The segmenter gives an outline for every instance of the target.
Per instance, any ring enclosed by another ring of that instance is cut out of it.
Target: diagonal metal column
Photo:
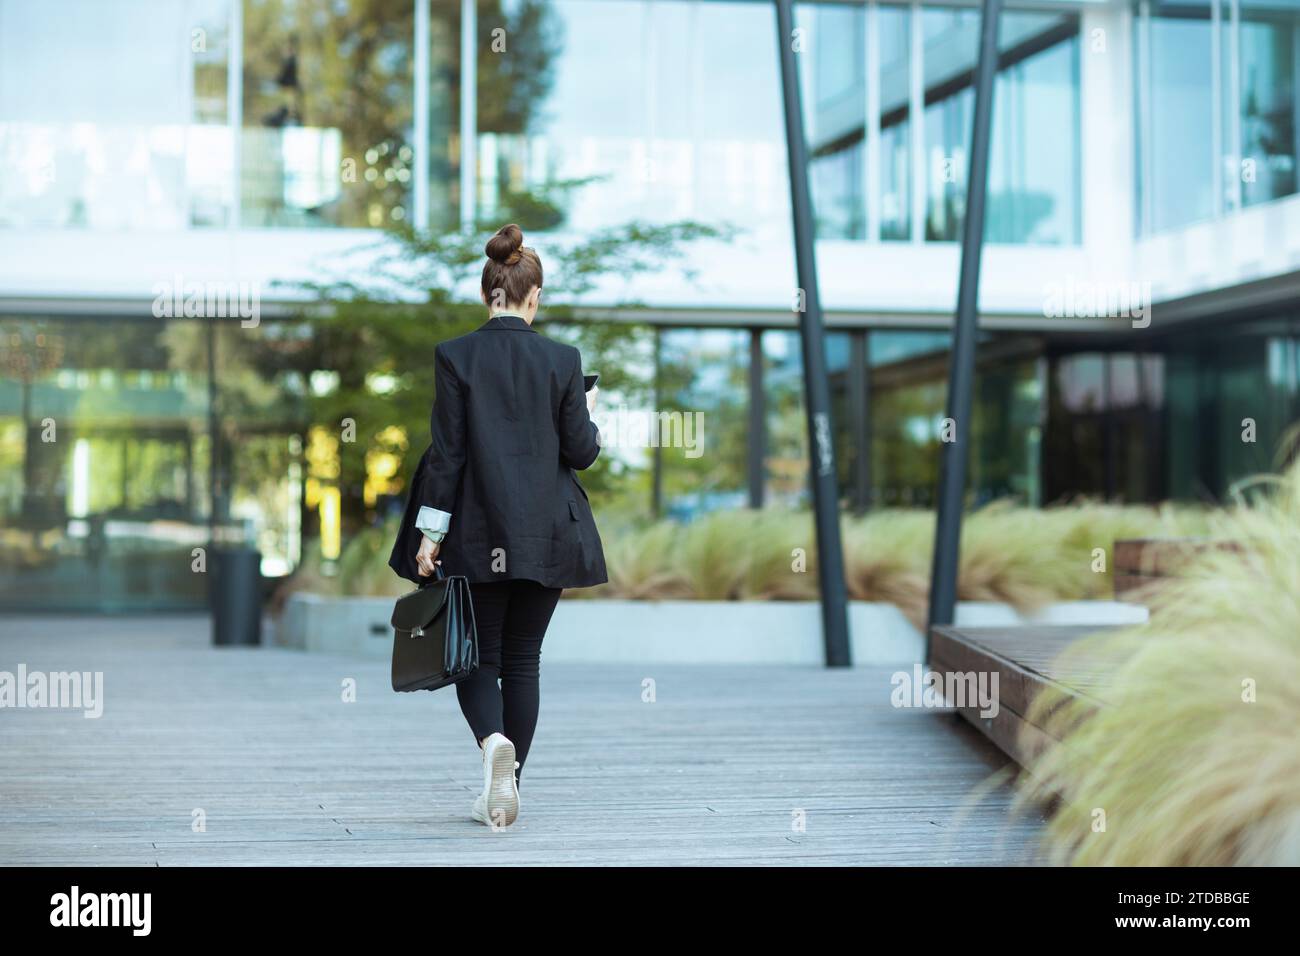
[[[980,270],[985,214],[985,205],[992,110],[992,96],[998,56],[997,39],[1001,0],[983,0],[980,47],[976,75],[972,143],[969,161],[966,210],[963,227],[960,275],[946,410],[946,415],[953,423],[953,440],[942,446],[926,644],[928,661],[931,627],[954,622],[962,513],[969,455]]]
[[[838,512],[839,501],[830,415],[830,393],[814,249],[813,221],[807,171],[807,156],[797,67],[793,45],[792,0],[776,0],[777,23],[798,285],[802,291],[804,307],[799,316],[810,454],[810,475],[813,497],[826,666],[849,666],[850,654],[845,581]]]

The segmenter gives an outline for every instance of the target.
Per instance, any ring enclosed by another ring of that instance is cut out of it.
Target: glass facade
[[[203,364],[178,366],[170,361],[166,330],[143,322],[94,322],[5,319],[0,320],[0,451],[0,604],[6,607],[117,608],[195,605],[206,601],[205,578],[191,571],[191,548],[207,546],[211,499],[207,377]]]
[[[742,329],[664,329],[660,334],[660,409],[690,415],[698,425],[697,436],[702,439],[699,455],[660,452],[662,506],[664,515],[686,519],[698,513],[724,508],[745,507],[749,502],[747,470],[750,349],[750,331]]]
[[[230,325],[212,330],[197,320],[169,322],[0,318],[0,574],[0,606],[127,610],[145,607],[195,607],[207,602],[206,553],[210,541],[253,544],[262,552],[264,574],[286,574],[299,560],[303,526],[301,469],[304,410],[292,375],[274,373],[273,349],[263,336]],[[209,350],[214,341],[218,390],[209,389]]]
[[[809,505],[808,434],[803,388],[801,340],[797,332],[768,330],[761,334],[763,362],[762,382],[764,390],[763,483],[762,504],[788,508],[799,508]]]
[[[870,366],[870,505],[877,507],[932,507],[937,483],[946,404],[950,333],[946,331],[899,331],[872,331],[867,335]],[[973,504],[1007,497],[1029,505],[1040,503],[1039,473],[1041,429],[1038,359],[1034,352],[1004,351],[1004,338],[985,335],[979,345],[968,491]]]
[[[0,3],[0,161],[7,173],[0,179],[0,228],[179,229],[194,225],[225,225],[233,199],[231,169],[233,142],[228,123],[224,76],[230,48],[226,2],[176,3],[165,0],[109,0],[55,4],[5,0]],[[114,66],[106,70],[102,51],[110,43],[114,51]]]
[[[462,63],[462,3],[450,0],[69,0],[61,7],[32,0],[0,0],[0,154],[9,173],[0,182],[0,226],[21,228],[162,229],[249,227],[375,228],[412,222],[450,228],[471,217],[528,219],[532,227],[588,231],[632,218],[729,223],[757,236],[788,241],[789,221],[777,67],[769,3],[697,0],[475,0],[476,61]],[[974,5],[804,2],[797,8],[818,235],[849,240],[957,240],[963,213],[978,13]],[[1138,229],[1146,235],[1296,194],[1299,4],[1291,0],[1137,0],[1133,8],[1133,101]],[[1062,12],[1009,9],[1002,16],[989,191],[987,238],[997,242],[1054,245],[1081,241],[1080,16],[1064,3]],[[462,142],[463,84],[473,83],[472,143]],[[463,202],[462,157],[473,162],[473,204]],[[413,48],[422,5],[428,48]]]
[[[428,49],[415,50],[416,0],[109,0],[77,3],[78,16],[65,18],[33,0],[0,0],[0,153],[19,174],[0,183],[0,225],[85,228],[378,228],[406,223],[453,227],[470,218],[518,218],[534,229],[593,230],[631,219],[727,223],[759,238],[789,242],[789,213],[778,75],[769,3],[685,0],[477,0],[475,63],[462,63],[461,2],[428,0]],[[968,8],[800,4],[811,170],[820,236],[849,239],[955,239],[961,218],[977,13]],[[1077,15],[1006,13],[989,222],[995,241],[1056,244],[1078,242]],[[106,73],[102,56],[76,54],[77,43],[103,44],[107,35],[125,67]],[[464,83],[473,83],[472,144],[462,143]],[[473,162],[474,204],[463,203],[461,164]],[[426,115],[416,118],[415,84],[427,74]],[[56,40],[70,53],[55,61],[33,55]],[[924,194],[924,222],[914,219],[916,191]],[[924,114],[922,137],[910,128],[916,111]],[[636,37],[635,43],[609,44],[608,36]],[[1277,54],[1272,72],[1290,68]]]
[[[542,40],[527,71],[504,74],[508,84],[500,97],[484,99],[484,74],[496,62],[490,54],[479,57],[478,215],[494,221],[524,209],[540,227],[559,227],[584,232],[635,219],[659,222],[681,220],[731,224],[754,236],[788,239],[790,219],[780,89],[769,4],[621,0],[555,0],[537,7],[529,28]],[[511,35],[507,43],[531,42]],[[628,42],[609,43],[614,35]]]
[[[1275,471],[1295,455],[1295,435],[1288,432],[1300,418],[1300,322],[1288,315],[1194,329],[1157,341],[1149,351],[1078,352],[1053,356],[1048,363],[1048,389],[1042,471],[1046,501],[1061,500],[1079,495],[1134,502],[1166,499],[1227,502],[1236,482]]]
[[[1165,365],[1159,356],[1147,354],[1083,352],[1058,358],[1050,363],[1047,448],[1044,466],[1046,500],[1056,501],[1078,496],[1137,502],[1161,498],[1162,484],[1157,454],[1164,394]]]
[[[911,129],[911,30],[913,19],[910,8],[884,6],[877,9],[879,62],[880,66],[880,101],[879,120],[880,154],[879,236],[881,240],[906,240],[912,236]]]
[[[806,130],[812,154],[810,172],[820,238],[958,241],[964,210],[980,11],[969,7],[803,4],[800,20],[811,54],[805,61]],[[1080,182],[1079,21],[1077,15],[1015,11],[1003,14],[1000,30],[1001,57],[996,82],[986,233],[990,241],[1023,244],[1068,245],[1081,241]],[[912,195],[918,188],[924,197],[923,220],[913,232]],[[923,119],[918,143],[910,124],[914,109]],[[919,43],[913,46],[913,30],[919,24]]]
[[[806,32],[801,49],[809,53],[801,63],[804,67],[805,134],[810,144],[809,176],[813,195],[817,235],[825,238],[866,239],[866,153],[864,124],[867,120],[866,59],[866,30],[867,10],[865,6],[814,6],[805,4],[799,8],[798,28]]]
[[[872,332],[868,342],[871,430],[871,505],[887,507],[930,505],[936,486],[939,445],[946,391],[945,360],[952,336],[946,332],[881,332]]]
[[[1213,216],[1216,206],[1214,187],[1215,158],[1212,102],[1216,94],[1212,81],[1217,72],[1210,69],[1212,37],[1211,5],[1207,4],[1154,4],[1138,53],[1140,82],[1148,89],[1149,104],[1139,117],[1145,165],[1143,171],[1141,220],[1146,232],[1164,231]]]
[[[1010,11],[1001,18],[999,38],[1000,62],[995,84],[985,236],[989,241],[1028,244],[1073,244],[1080,240],[1079,179],[1079,77],[1078,22],[1075,16]],[[974,9],[925,8],[921,16],[928,67],[925,74],[926,200],[925,238],[952,241],[960,239],[974,103],[973,74],[978,52],[979,13]]]
[[[805,508],[811,506],[800,334],[781,329],[661,329],[660,412],[701,416],[702,455],[693,461],[671,447],[659,451],[664,515],[685,520],[708,511],[741,507]],[[931,507],[945,405],[949,333],[941,331],[830,330],[826,342],[841,507],[859,512],[875,507]],[[1040,502],[1041,364],[1038,353],[1021,349],[1007,354],[995,347],[1003,339],[990,339],[981,345],[979,392],[976,398],[971,486],[974,502],[1010,497],[1026,503]],[[651,499],[621,499],[642,513]]]
[[[1239,38],[1240,88],[1238,100],[1242,148],[1242,201],[1245,206],[1268,201],[1297,192],[1298,121],[1297,72],[1300,67],[1300,3],[1275,0],[1239,0]]]
[[[0,231],[20,239],[50,231],[119,237],[127,258],[137,236],[197,242],[322,240],[406,224],[446,231],[512,220],[560,240],[636,221],[734,226],[757,292],[736,302],[708,289],[662,289],[666,325],[626,324],[626,342],[600,370],[608,407],[693,416],[699,449],[612,449],[589,482],[618,519],[679,518],[735,507],[808,508],[809,487],[800,339],[760,270],[784,269],[792,235],[779,73],[771,0],[41,0],[0,1]],[[291,572],[307,546],[329,557],[396,505],[414,430],[396,427],[357,456],[331,425],[352,411],[338,395],[349,390],[386,411],[383,378],[352,358],[372,331],[270,319],[255,330],[130,314],[116,303],[84,318],[59,318],[79,292],[0,288],[0,491],[0,603],[113,608],[198,606],[207,599],[190,554],[212,534],[257,544],[269,576]],[[979,5],[977,3],[799,2],[795,6],[810,178],[832,325],[826,339],[842,508],[931,507],[937,481],[951,339],[935,291],[957,239],[965,212]],[[1138,233],[1152,235],[1296,194],[1300,3],[1289,0],[1138,1],[1132,5],[1132,60],[1108,62],[1093,49],[1095,23],[1129,25],[1126,9],[1083,3],[1011,5],[1000,22],[985,237],[992,243],[1053,248],[1084,244],[1085,165],[1098,158],[1084,132],[1085,79],[1105,71],[1103,107],[1134,132],[1133,174],[1114,188],[1137,207]],[[1222,498],[1239,478],[1267,468],[1296,407],[1298,335],[1293,321],[1223,314],[1221,328],[1143,342],[1141,350],[1003,333],[980,337],[969,487],[972,503],[1010,497],[1033,505],[1081,495],[1127,500]],[[913,281],[925,308],[858,281],[843,243]],[[1075,249],[1034,249],[1034,261],[1068,262]],[[1234,440],[1244,418],[1257,422],[1257,443]]]
[[[323,226],[380,227],[407,220],[411,216],[414,5],[406,0],[352,0],[324,3],[313,0],[243,0],[243,121],[240,150],[241,220],[246,226]]]
[[[1222,0],[1172,3],[1162,0],[1142,0],[1135,7],[1135,115],[1138,143],[1138,224],[1142,234],[1158,233],[1294,194],[1297,190],[1297,112],[1296,89],[1300,36],[1300,5],[1292,0]]]
[[[1165,402],[1163,428],[1167,435],[1166,458],[1161,469],[1167,497],[1226,500],[1235,482],[1275,471],[1297,455],[1295,424],[1300,421],[1300,323],[1293,314],[1238,324],[1231,329],[1207,331],[1179,342],[1165,354]]]

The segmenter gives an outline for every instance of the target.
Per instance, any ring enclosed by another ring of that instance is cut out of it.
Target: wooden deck
[[[1025,718],[1034,699],[1049,687],[1100,706],[1105,694],[1102,679],[1106,662],[1096,658],[1062,660],[1060,654],[1082,637],[1114,628],[1055,626],[977,627],[936,626],[932,631],[932,669],[941,672],[997,673],[999,677],[999,711],[993,718],[982,717],[975,707],[960,708],[958,712],[1015,761],[1023,766],[1052,741],[1040,727]]]
[[[0,618],[0,670],[104,672],[105,714],[93,721],[72,710],[0,709],[0,864],[179,865],[575,864],[670,865],[713,864],[1029,864],[1039,820],[1010,814],[1005,789],[975,801],[971,792],[1006,760],[986,740],[952,714],[891,707],[891,668],[840,670],[763,666],[543,665],[543,715],[524,777],[521,820],[500,833],[471,822],[467,811],[481,779],[478,755],[451,691],[397,696],[389,689],[386,663],[271,649],[213,649],[207,645],[207,618],[158,616],[147,618]],[[356,680],[357,702],[343,703],[342,685]],[[646,679],[654,680],[655,703],[642,702]],[[198,810],[206,817],[206,831],[191,828]]]

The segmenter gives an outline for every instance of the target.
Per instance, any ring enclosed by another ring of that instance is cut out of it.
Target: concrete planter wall
[[[812,602],[749,602],[580,600],[562,600],[548,631],[543,653],[545,661],[818,664],[823,662],[819,606]],[[336,598],[298,592],[291,596],[273,634],[276,645],[326,653],[386,657],[391,653],[391,598]],[[924,650],[923,636],[894,605],[852,601],[849,610],[853,663],[903,665],[921,660]],[[969,626],[991,626],[1024,623],[1099,625],[1139,623],[1148,617],[1145,607],[1115,601],[1053,603],[1026,619],[1008,605],[980,602],[959,603],[956,622]]]

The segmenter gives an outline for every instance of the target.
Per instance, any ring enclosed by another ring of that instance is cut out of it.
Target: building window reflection
[[[0,603],[9,608],[56,607],[67,609],[203,606],[207,598],[206,577],[191,570],[191,549],[208,543],[208,443],[206,379],[170,363],[166,332],[158,323],[62,320],[10,319],[0,321],[0,509]],[[193,355],[199,365],[207,353]]]
[[[165,229],[227,224],[233,194],[231,172],[232,139],[228,124],[224,83],[229,51],[229,1],[225,0],[148,4],[145,16],[137,0],[105,0],[77,5],[74,16],[61,4],[27,0],[0,0],[0,169],[0,228]]]
[[[243,125],[241,149],[241,217],[245,226],[312,226],[383,227],[409,221],[414,153],[411,141],[413,94],[413,4],[399,0],[243,0]]]
[[[868,333],[871,433],[870,505],[892,507],[933,507],[942,445],[951,339],[948,331],[872,331]],[[968,494],[974,503],[1010,498],[1026,504],[1039,504],[1041,386],[1036,352],[1002,354],[998,337],[985,335],[979,345]]]
[[[911,235],[911,115],[910,111],[911,61],[911,9],[904,7],[881,6],[877,11],[880,67],[880,198],[880,239],[885,240],[908,240]]]
[[[1008,11],[1000,20],[999,38],[1000,64],[995,80],[985,237],[994,242],[1037,244],[1070,244],[1080,241],[1079,188],[1080,178],[1078,16]],[[978,52],[979,11],[971,9],[926,8],[923,12],[926,168],[926,240],[959,241],[964,213],[974,102],[973,81]]]
[[[760,332],[763,361],[764,416],[765,427],[762,451],[763,491],[761,505],[791,509],[810,507],[809,451],[802,358],[802,341],[799,331],[767,329]],[[852,385],[850,380],[851,338],[863,333],[829,330],[823,336],[831,398],[832,439],[835,451],[838,482],[842,504],[852,508],[855,469],[861,448],[854,426],[858,410],[853,405]]]
[[[801,340],[797,331],[766,330],[762,334],[765,433],[763,445],[763,504],[789,508],[804,507],[809,501],[807,428],[804,402]]]
[[[1265,202],[1295,193],[1297,189],[1297,70],[1300,58],[1300,10],[1294,6],[1256,0],[1240,0],[1240,48],[1237,58],[1240,68],[1240,123],[1242,143],[1241,181],[1243,204],[1248,205]]]
[[[758,237],[785,239],[790,231],[785,151],[771,7],[760,3],[713,3],[631,0],[553,0],[538,15],[537,31],[546,40],[545,87],[536,87],[524,114],[481,114],[478,129],[478,215],[494,221],[518,211],[520,223],[577,231],[595,230],[631,220],[731,223]],[[493,53],[480,51],[480,72]],[[626,37],[626,42],[609,43],[610,36]],[[514,95],[507,83],[499,95]]]
[[[1219,94],[1213,89],[1211,13],[1209,3],[1171,4],[1158,2],[1150,4],[1149,26],[1145,33],[1140,32],[1137,55],[1139,84],[1146,93],[1147,106],[1136,111],[1139,118],[1141,197],[1139,224],[1145,233],[1164,231],[1211,217],[1215,212],[1213,98]]]
[[[1298,188],[1296,95],[1297,71],[1300,67],[1300,11],[1293,5],[1240,0],[1180,3],[1148,0],[1135,6],[1135,113],[1137,134],[1137,210],[1140,235],[1159,233],[1295,194]]]
[[[745,507],[748,503],[747,476],[750,332],[743,329],[666,329],[661,332],[659,376],[662,411],[694,415],[699,425],[696,437],[702,440],[694,457],[686,456],[683,449],[665,448],[661,450],[662,502],[665,516],[686,520],[707,511]]]
[[[459,228],[461,223],[461,160],[462,146],[460,133],[461,111],[461,3],[432,3],[430,25],[428,110],[429,140],[427,146],[428,226],[437,231],[448,232]]]
[[[871,430],[871,507],[930,506],[936,485],[940,431],[946,392],[945,371],[951,336],[948,332],[903,332],[871,331],[868,338]]]
[[[116,609],[200,608],[208,601],[208,577],[195,568],[195,548],[207,548],[212,540],[253,545],[261,552],[264,575],[288,574],[299,562],[302,534],[301,437],[306,417],[300,390],[281,368],[279,330],[271,322],[251,331],[231,322],[212,331],[203,321],[114,320],[99,316],[89,319],[0,319],[0,604],[7,608]],[[218,402],[211,405],[207,366],[210,330],[217,341]],[[213,435],[218,445],[214,469]]]
[[[805,130],[810,155],[809,172],[818,238],[865,239],[865,153],[863,132],[866,115],[865,6],[801,5],[797,11],[797,23],[804,32],[808,57],[801,58]]]

